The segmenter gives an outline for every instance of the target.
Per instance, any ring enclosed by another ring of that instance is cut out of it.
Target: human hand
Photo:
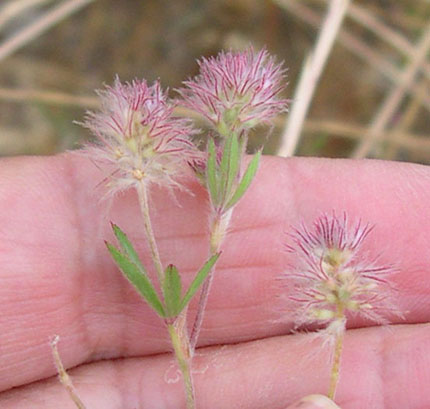
[[[346,337],[336,402],[343,408],[421,409],[430,405],[430,328],[428,324],[430,313],[429,245],[430,237],[429,197],[430,170],[424,166],[373,161],[356,162],[344,160],[264,158],[256,179],[235,212],[232,226],[219,262],[200,340],[201,346],[194,362],[197,403],[199,408],[260,408],[283,409],[301,397],[313,393],[325,393],[328,387],[329,367],[323,350],[305,334],[285,335],[292,327],[289,311],[280,312],[278,277],[285,271],[289,255],[282,250],[289,226],[335,209],[377,225],[365,244],[373,254],[382,253],[383,261],[395,263],[401,271],[395,278],[399,288],[398,305],[405,315],[405,321],[397,320],[397,326],[362,328],[365,323],[351,320]],[[68,154],[56,157],[3,159],[0,163],[0,303],[2,307],[0,324],[0,407],[8,409],[74,408],[56,377],[48,342],[55,333],[61,336],[59,351],[66,367],[78,367],[69,372],[87,409],[142,408],[176,408],[185,406],[181,382],[168,383],[175,375],[168,339],[162,324],[134,291],[114,265],[102,241],[111,238],[109,220],[120,225],[149,263],[137,202],[132,191],[116,199],[109,215],[105,216],[99,201],[101,172],[85,159]],[[174,262],[189,281],[205,260],[207,252],[207,205],[203,190],[193,184],[194,196],[178,193],[179,207],[162,191],[154,191],[154,225],[164,263]]]

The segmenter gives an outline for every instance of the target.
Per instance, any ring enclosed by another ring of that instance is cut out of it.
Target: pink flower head
[[[110,187],[112,192],[126,189],[142,182],[169,186],[179,186],[177,178],[186,172],[187,163],[200,154],[189,137],[197,132],[191,127],[189,120],[173,116],[173,106],[167,100],[166,94],[162,92],[159,82],[155,82],[153,86],[148,86],[145,80],[135,80],[130,83],[122,84],[117,77],[113,86],[97,92],[101,99],[101,112],[88,112],[84,125],[88,128],[97,136],[99,144],[89,149],[93,157],[113,165],[114,169],[110,179]]]
[[[367,224],[363,225],[360,221],[350,226],[345,213],[341,219],[334,214],[330,216],[324,215],[315,221],[311,230],[303,225],[292,233],[293,244],[287,247],[289,251],[297,255],[297,264],[292,273],[286,273],[286,278],[293,280],[294,288],[289,298],[294,302],[297,326],[317,322],[329,324],[328,328],[333,331],[336,326],[340,331],[344,326],[346,318],[350,313],[357,314],[380,323],[385,323],[384,315],[389,312],[400,315],[390,300],[394,289],[389,280],[389,275],[395,271],[391,266],[378,265],[374,258],[372,261],[362,249],[362,245],[372,228]]]
[[[285,72],[264,49],[256,54],[250,47],[246,52],[220,52],[217,57],[199,60],[200,74],[190,80],[184,82],[185,88],[178,90],[183,99],[182,104],[187,107],[203,115],[222,135],[231,130],[237,131],[248,130],[261,123],[267,123],[277,115],[287,109],[287,101],[279,98],[279,94],[285,86]]]

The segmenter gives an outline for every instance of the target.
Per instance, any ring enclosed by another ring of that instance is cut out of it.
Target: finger
[[[116,199],[110,213],[105,217],[100,197],[104,192],[96,187],[105,175],[92,164],[81,158],[63,155],[58,157],[6,160],[1,163],[0,210],[0,258],[2,269],[0,332],[2,336],[1,351],[0,388],[4,389],[52,375],[46,343],[53,334],[60,334],[64,341],[64,360],[67,367],[99,358],[152,354],[168,350],[167,337],[160,321],[141,300],[115,267],[104,246],[103,239],[113,240],[108,221],[117,222],[136,244],[146,266],[151,264],[134,192],[130,192]],[[309,222],[323,212],[346,210],[351,215],[377,225],[367,243],[369,252],[383,252],[382,261],[397,262],[401,272],[396,279],[401,289],[398,304],[409,322],[420,322],[430,319],[430,282],[426,279],[430,231],[426,205],[430,194],[424,187],[429,180],[430,171],[424,166],[370,161],[359,162],[326,160],[265,158],[255,181],[234,213],[231,231],[224,245],[208,307],[201,339],[203,345],[261,338],[287,331],[291,320],[286,310],[281,324],[279,309],[274,306],[279,290],[276,280],[286,268],[288,257],[283,248],[289,226],[302,219]],[[175,263],[188,282],[205,260],[207,248],[207,199],[202,189],[193,184],[194,196],[177,192],[177,198],[182,207],[177,206],[163,190],[153,191],[153,220],[164,263]]]
[[[329,374],[327,351],[323,350],[312,334],[297,334],[276,337],[234,345],[203,349],[194,364],[197,407],[204,409],[244,408],[249,409],[284,409],[302,397],[314,393],[324,394],[328,390]],[[426,324],[399,325],[392,328],[376,327],[347,331],[336,402],[343,409],[422,409],[430,406],[430,397],[427,386],[430,381],[430,326]],[[80,397],[89,409],[113,409],[156,408],[175,409],[185,407],[181,381],[172,384],[175,373],[171,367],[172,355],[160,355],[152,357],[105,361],[85,365],[70,372]],[[19,409],[55,409],[59,407],[73,409],[73,405],[55,377],[48,380],[0,394],[0,407]]]

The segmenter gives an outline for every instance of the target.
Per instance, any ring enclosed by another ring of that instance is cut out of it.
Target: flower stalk
[[[187,308],[189,303],[218,259],[219,254],[213,254],[196,274],[187,290],[183,293],[180,273],[176,267],[171,264],[163,268],[150,214],[149,189],[155,184],[168,189],[177,188],[185,188],[182,182],[188,173],[188,163],[199,159],[202,155],[190,138],[197,132],[188,118],[178,118],[173,115],[174,104],[161,89],[158,80],[150,87],[145,80],[122,84],[117,78],[114,85],[98,92],[101,99],[101,112],[88,112],[85,124],[97,137],[97,143],[87,148],[86,152],[95,160],[110,165],[114,170],[107,179],[111,194],[132,188],[136,189],[146,238],[150,251],[151,259],[155,269],[158,286],[154,286],[151,278],[126,234],[117,226],[112,224],[114,234],[119,244],[119,248],[105,242],[112,257],[125,276],[149,305],[160,317],[166,325],[177,361],[183,376],[188,409],[195,409],[195,402],[191,368],[192,351],[188,336],[186,322]]]
[[[226,213],[216,213],[211,223],[209,244],[209,256],[211,257],[219,253],[223,241],[227,233],[231,218],[233,209],[229,209]],[[214,276],[215,270],[214,266],[210,271],[204,283],[203,283],[196,314],[190,337],[190,344],[192,349],[194,350],[196,346],[200,332],[208,299]]]
[[[339,379],[341,357],[343,348],[344,332],[343,330],[335,335],[334,348],[333,359],[330,376],[330,382],[329,389],[327,395],[330,399],[334,400]],[[342,312],[340,319],[345,322],[346,318],[345,317]]]
[[[160,256],[154,233],[153,229],[150,215],[148,195],[147,188],[144,183],[141,183],[136,186],[136,188],[138,195],[138,199],[144,223],[145,232],[148,243],[150,248],[151,256],[156,272],[159,282],[162,283],[164,279],[164,274]]]
[[[184,82],[185,87],[178,91],[182,98],[180,104],[200,114],[214,130],[220,140],[218,147],[211,137],[207,144],[207,163],[194,165],[196,172],[208,192],[210,201],[209,230],[209,255],[214,255],[219,251],[228,231],[234,208],[246,192],[257,172],[261,151],[254,156],[243,173],[242,165],[246,152],[249,131],[259,124],[264,123],[269,124],[274,116],[286,110],[286,100],[279,99],[278,95],[283,88],[284,71],[265,50],[255,53],[251,48],[244,52],[221,52],[216,58],[202,59],[199,63],[201,73],[194,78]],[[203,285],[191,334],[191,345],[194,350],[196,346],[215,272],[212,268]]]
[[[342,350],[347,319],[352,315],[358,315],[379,323],[385,323],[384,315],[388,314],[401,315],[390,299],[394,289],[387,278],[396,271],[390,266],[379,265],[376,259],[369,259],[368,253],[362,251],[363,243],[374,227],[367,224],[363,225],[360,221],[350,226],[346,213],[342,217],[323,215],[314,222],[312,230],[303,225],[292,233],[293,244],[286,247],[289,251],[299,256],[296,268],[285,276],[296,291],[288,296],[293,303],[290,307],[296,313],[296,327],[305,326],[316,323],[325,326],[318,334],[332,348],[331,359],[331,367],[328,397],[334,400],[339,377]]]
[[[187,307],[183,310],[171,324],[169,320],[165,320],[167,328],[177,362],[183,377],[187,409],[195,409],[195,394],[193,384],[191,369],[191,364],[192,356],[190,344],[187,332],[186,320],[187,312]],[[148,192],[144,183],[140,183],[136,188],[141,211],[143,217],[146,237],[150,247],[151,257],[157,273],[159,283],[165,283],[165,275],[163,270],[160,256],[152,225],[149,208]]]

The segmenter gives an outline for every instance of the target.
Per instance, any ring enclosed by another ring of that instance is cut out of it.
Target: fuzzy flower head
[[[98,144],[87,149],[93,158],[113,165],[113,171],[111,175],[109,185],[112,193],[135,186],[139,183],[153,183],[170,187],[179,185],[177,178],[186,173],[187,163],[200,154],[190,139],[195,132],[187,119],[173,117],[173,106],[169,103],[158,82],[151,86],[147,85],[146,81],[135,80],[130,83],[122,84],[117,77],[114,85],[97,92],[101,99],[101,110],[97,112],[88,112],[84,125],[92,131],[98,139]]]
[[[349,225],[346,213],[340,219],[334,215],[330,216],[324,215],[316,220],[310,230],[304,224],[293,232],[292,237],[293,245],[286,247],[297,256],[297,264],[292,272],[285,273],[294,282],[294,292],[290,296],[296,307],[296,322],[298,326],[317,322],[327,324],[328,332],[338,332],[342,330],[349,314],[356,314],[380,323],[385,323],[384,314],[391,312],[399,315],[390,300],[394,289],[389,280],[389,275],[395,271],[391,266],[378,265],[374,259],[370,260],[362,250],[362,244],[373,228],[367,224],[363,225],[359,220],[356,224]]]
[[[183,99],[182,105],[202,114],[219,132],[224,137],[231,131],[246,131],[261,123],[269,123],[276,115],[287,110],[287,101],[279,98],[279,94],[285,86],[285,70],[270,57],[265,49],[256,54],[251,47],[245,52],[220,52],[217,57],[199,60],[200,72],[195,78],[184,82],[185,88],[178,90]]]

